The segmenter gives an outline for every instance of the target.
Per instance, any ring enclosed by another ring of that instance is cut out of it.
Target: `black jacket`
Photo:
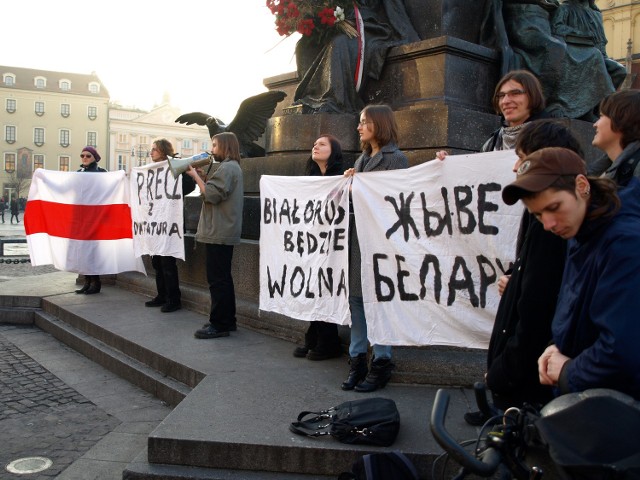
[[[509,281],[500,301],[489,345],[488,358],[487,385],[494,395],[496,407],[504,409],[510,406],[520,406],[523,402],[544,404],[552,398],[551,388],[540,384],[537,367],[537,359],[551,341],[551,326],[563,273],[566,249],[566,242],[558,236],[544,230],[542,224],[530,214],[525,211],[526,232]]]

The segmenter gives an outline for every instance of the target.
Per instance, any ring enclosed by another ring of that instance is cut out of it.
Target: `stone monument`
[[[487,6],[484,0],[404,0],[405,8],[420,40],[394,47],[388,51],[384,66],[377,80],[370,80],[363,88],[362,95],[365,103],[387,103],[394,109],[400,132],[399,145],[413,165],[434,159],[437,150],[447,149],[451,154],[477,152],[485,140],[500,124],[500,118],[494,114],[491,101],[495,85],[501,76],[501,55],[499,50],[481,45],[481,23]],[[242,244],[236,247],[233,265],[238,304],[238,321],[240,325],[297,342],[301,341],[306,323],[269,312],[259,312],[259,232],[260,220],[259,183],[261,175],[301,175],[312,144],[321,133],[330,133],[340,138],[346,158],[354,161],[360,151],[356,128],[359,115],[352,113],[317,113],[307,114],[287,112],[299,82],[298,72],[289,72],[263,80],[268,89],[286,91],[287,99],[278,105],[264,135],[265,157],[243,159],[245,202]],[[398,348],[395,355],[397,366],[393,381],[448,385],[469,385],[481,377],[485,369],[486,355],[482,350],[463,350],[441,347]],[[183,286],[183,305],[208,314],[208,293],[204,268],[204,248],[188,233],[185,238],[186,262],[180,265],[180,276]],[[188,196],[185,208],[185,219],[188,232],[196,231],[201,199]],[[584,139],[585,151],[594,156],[590,145],[592,131],[590,123],[572,121],[571,125]],[[133,290],[146,291],[144,279],[122,278]],[[349,338],[345,329],[344,340]]]

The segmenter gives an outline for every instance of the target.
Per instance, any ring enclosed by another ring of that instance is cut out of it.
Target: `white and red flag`
[[[134,255],[131,212],[129,205],[129,187],[124,171],[100,173],[65,172],[37,169],[32,179],[24,217],[24,223],[32,266],[53,264],[57,269],[89,275],[112,274],[128,271],[145,272],[142,260]]]

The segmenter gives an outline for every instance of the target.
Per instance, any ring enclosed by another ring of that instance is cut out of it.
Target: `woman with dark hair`
[[[640,277],[640,181],[632,178],[627,187],[619,190],[611,179],[587,177],[584,160],[572,151],[561,148],[545,148],[526,157],[518,169],[517,180],[504,188],[502,195],[505,203],[511,205],[521,199],[527,208],[541,223],[545,229],[567,240],[567,257],[552,327],[552,343],[538,359],[538,369],[541,384],[556,386],[558,393],[577,392],[593,388],[611,388],[640,399],[640,352],[637,347],[640,330],[637,314],[640,309],[638,289]]]
[[[504,75],[495,87],[493,102],[493,106],[497,114],[502,116],[504,120],[503,126],[494,132],[481,148],[482,152],[513,149],[522,126],[527,122],[547,117],[544,112],[545,106],[545,100],[541,85],[537,78],[531,72],[524,70],[515,70]]]
[[[200,189],[203,202],[195,240],[206,245],[206,271],[211,301],[209,322],[195,332],[195,337],[201,339],[209,339],[229,336],[229,331],[236,331],[236,300],[231,268],[234,245],[239,244],[241,240],[242,220],[244,196],[243,174],[240,165],[240,149],[237,137],[232,132],[224,132],[212,136],[212,153],[215,160],[221,163],[212,173],[212,163],[206,173],[200,169],[196,170],[191,165],[186,173],[193,178]],[[201,174],[206,178],[206,182],[201,178]]]
[[[602,161],[606,165],[598,170],[597,174],[604,170],[604,175],[622,185],[626,185],[632,176],[640,178],[640,116],[640,90],[624,90],[612,94],[604,98],[600,104],[600,117],[594,124],[595,133],[592,144],[607,154]]]
[[[373,354],[370,370],[367,365],[367,355],[368,347],[367,326],[363,302],[361,278],[361,256],[354,220],[350,224],[350,249],[349,300],[351,315],[351,340],[349,348],[350,362],[350,371],[347,379],[340,387],[345,390],[355,390],[361,392],[370,392],[384,387],[390,378],[394,365],[391,360],[392,348],[386,345],[372,345]],[[361,111],[358,131],[363,152],[352,168],[344,172],[347,177],[359,172],[379,171],[408,168],[408,158],[398,149],[398,129],[393,110],[388,105],[368,105]]]
[[[161,312],[166,313],[175,311],[181,309],[181,292],[179,286],[179,279],[176,258],[172,256],[158,255],[152,255],[152,265],[155,271],[157,294],[153,299],[145,302],[145,306],[150,307],[160,307]],[[175,157],[175,153],[172,145],[168,140],[163,138],[154,141],[150,153],[151,158],[153,162],[165,161],[169,157]],[[182,175],[182,192],[184,196],[192,192],[195,188],[195,183],[192,178],[186,175]]]
[[[293,354],[296,357],[305,357],[310,360],[323,360],[340,356],[342,353],[340,339],[337,325],[329,322],[319,321],[311,321],[306,332],[304,346],[296,347]],[[327,134],[322,134],[314,143],[310,157],[307,161],[305,172],[307,176],[327,176],[340,175],[344,172],[342,149],[340,143],[334,136]]]
[[[98,166],[101,157],[95,148],[91,146],[85,146],[81,152],[81,166],[78,172],[107,172],[104,168]],[[74,292],[78,294],[95,294],[101,292],[101,281],[99,275],[84,275],[84,282],[83,287]]]

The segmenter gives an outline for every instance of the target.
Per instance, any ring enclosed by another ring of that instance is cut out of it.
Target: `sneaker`
[[[163,306],[166,302],[163,298],[156,296],[156,297],[149,301],[145,302],[145,306],[148,307],[159,307]]]
[[[180,303],[166,303],[161,307],[160,311],[164,313],[168,313],[176,311],[182,308]]]
[[[223,337],[229,337],[229,331],[221,331],[217,330],[214,326],[209,324],[207,328],[203,328],[198,330],[194,333],[195,338],[202,339],[207,339]]]

